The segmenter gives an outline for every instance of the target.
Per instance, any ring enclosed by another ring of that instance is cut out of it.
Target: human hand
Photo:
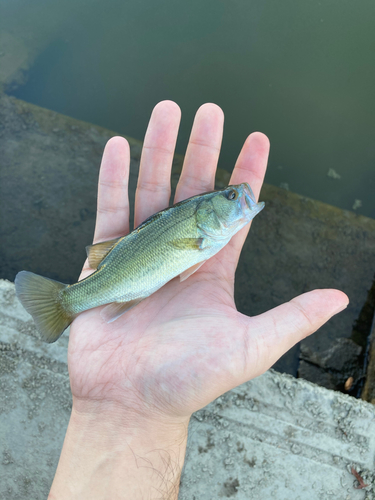
[[[289,302],[256,317],[247,317],[236,310],[233,297],[235,271],[242,246],[249,230],[249,224],[233,237],[229,244],[183,283],[176,278],[112,323],[104,323],[98,308],[84,312],[75,319],[71,327],[68,356],[69,370],[73,399],[71,435],[77,437],[77,429],[85,428],[83,442],[87,442],[87,428],[106,436],[106,442],[98,447],[107,450],[109,441],[121,453],[113,434],[115,428],[131,451],[126,460],[133,454],[145,456],[157,447],[171,450],[180,466],[183,459],[187,425],[191,414],[228,390],[264,372],[297,342],[314,332],[332,316],[347,306],[348,298],[338,290],[317,290],[303,294]],[[135,204],[135,227],[148,217],[168,205],[170,194],[170,173],[181,112],[175,103],[164,101],[155,106],[147,131],[143,148]],[[117,137],[108,141],[103,157],[99,180],[98,207],[94,243],[119,237],[129,232],[128,179],[130,156],[128,143],[125,139]],[[219,107],[207,103],[197,111],[174,202],[214,189],[215,173],[222,139],[223,115]],[[263,134],[254,133],[247,138],[234,168],[230,184],[249,182],[257,199],[264,178],[269,150],[268,140]],[[176,473],[167,482],[174,482],[172,495],[176,495]],[[85,266],[81,278],[91,272]],[[163,471],[163,478],[172,472]],[[67,440],[71,450],[72,438]],[[178,441],[177,451],[172,449]],[[153,462],[152,469],[159,467]]]

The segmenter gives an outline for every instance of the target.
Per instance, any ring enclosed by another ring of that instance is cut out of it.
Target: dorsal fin
[[[158,219],[167,211],[172,207],[168,207],[168,208],[162,210],[150,216],[141,223],[136,229],[134,230],[138,232],[148,225],[154,221]]]
[[[92,245],[86,246],[86,250],[90,268],[97,269],[100,263],[115,246],[123,237],[122,237],[111,240],[102,242]]]

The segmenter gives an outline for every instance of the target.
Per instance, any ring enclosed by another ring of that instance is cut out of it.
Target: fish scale
[[[132,233],[131,237],[120,242],[102,262],[98,270],[87,278],[64,290],[64,302],[68,305],[71,312],[75,314],[92,307],[109,303],[115,300],[127,301],[132,300],[140,296],[147,296],[184,270],[202,260],[202,251],[193,249],[182,252],[174,248],[171,242],[185,238],[199,238],[200,234],[196,227],[194,210],[189,207],[189,218],[186,217],[186,210],[179,206],[180,214],[176,214],[168,211],[155,221],[155,225],[149,224],[139,230]],[[112,276],[114,267],[117,272],[115,277]]]
[[[198,269],[201,264],[221,250],[235,234],[262,210],[264,203],[257,203],[249,185],[244,183],[220,190],[195,196],[157,213],[146,220],[129,235],[113,240],[93,245],[88,249],[88,256],[91,267],[96,267],[96,271],[84,279],[72,285],[66,285],[22,270],[15,279],[17,294],[21,302],[32,316],[44,339],[49,342],[55,341],[78,314],[101,305],[109,304],[101,313],[108,322],[113,320],[159,289],[169,281],[180,274],[181,280],[185,279]]]

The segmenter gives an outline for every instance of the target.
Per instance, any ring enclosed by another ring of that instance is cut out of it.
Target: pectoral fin
[[[204,242],[205,242],[204,238],[182,238],[180,239],[174,240],[169,243],[174,247],[178,249],[185,250],[191,249],[200,250],[204,248]]]
[[[106,256],[123,237],[111,240],[102,242],[92,245],[86,246],[86,251],[90,267],[96,270],[100,263]]]
[[[199,269],[206,261],[202,261],[187,269],[182,273],[180,275],[180,282],[184,281],[185,280]]]
[[[130,309],[135,306],[142,301],[144,297],[126,302],[114,302],[109,304],[101,311],[101,315],[104,320],[108,323],[113,322]]]

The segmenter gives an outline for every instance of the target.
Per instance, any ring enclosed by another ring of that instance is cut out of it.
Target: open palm
[[[143,416],[186,418],[224,392],[264,372],[284,353],[297,342],[313,332],[348,303],[346,295],[336,290],[316,290],[302,295],[262,315],[250,318],[237,312],[233,299],[234,275],[241,249],[249,229],[249,224],[233,237],[229,244],[183,283],[176,278],[112,323],[105,323],[98,308],[84,312],[72,323],[69,346],[69,369],[74,402],[95,405],[114,405]],[[135,227],[152,214],[166,207],[170,197],[170,173],[181,112],[175,103],[166,101],[158,104],[153,111],[144,142],[135,205]],[[130,159],[129,146],[125,139],[116,136],[108,142],[103,157],[99,180],[98,209],[94,242],[104,241],[126,234],[129,230],[128,177]],[[176,191],[175,202],[213,189],[215,173],[222,139],[223,113],[216,105],[206,104],[198,110],[193,126],[181,176]],[[263,134],[253,133],[245,142],[232,175],[231,184],[248,182],[258,198],[265,173],[269,148],[268,140]],[[91,271],[85,266],[82,277]]]

